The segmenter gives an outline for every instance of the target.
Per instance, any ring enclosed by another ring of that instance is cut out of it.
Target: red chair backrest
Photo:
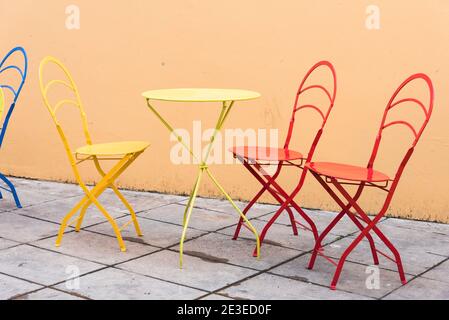
[[[380,127],[368,166],[369,168],[373,167],[379,148],[384,130],[393,126],[399,125],[406,126],[411,132],[414,138],[412,143],[401,164],[396,174],[396,178],[399,178],[414,149],[429,121],[433,110],[434,98],[434,88],[431,80],[427,75],[420,73],[411,76],[404,81],[398,88],[390,99],[384,112]],[[407,104],[411,107],[413,105],[421,109],[423,116],[422,122],[415,126],[405,120],[397,120],[389,122],[388,120],[388,116],[391,110]],[[400,92],[411,83],[423,79],[429,90],[429,99],[428,104],[416,98],[410,97],[398,99],[397,98]]]
[[[300,110],[307,109],[311,109],[317,112],[322,117],[322,122],[313,142],[308,155],[308,161],[310,161],[316,146],[321,136],[324,127],[334,105],[337,89],[337,80],[334,66],[329,61],[320,61],[311,68],[303,79],[297,92],[289,127],[289,128],[284,148],[288,148],[292,136],[295,120],[296,113]],[[329,99],[329,105],[320,107],[310,104],[300,104],[300,97],[309,90],[320,90]],[[308,84],[307,81],[314,72],[321,67],[327,68],[331,71],[333,88],[330,90],[325,88],[324,85],[318,84]]]

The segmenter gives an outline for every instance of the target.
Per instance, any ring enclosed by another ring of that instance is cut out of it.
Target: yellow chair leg
[[[89,199],[88,201],[83,207],[81,210],[80,214],[78,218],[75,230],[77,232],[79,232],[85,215],[87,210],[92,203]]]
[[[139,236],[143,236],[143,235],[134,210],[132,207],[123,195],[118,189],[115,185],[112,184],[111,187],[112,188],[114,192],[122,202],[128,210],[129,211],[132,218],[133,223],[135,228],[136,234]]]
[[[110,223],[112,226],[121,250],[122,252],[126,252],[126,247],[123,241],[120,230],[115,220],[98,201],[94,196],[91,196],[91,200],[97,207]]]
[[[55,245],[58,247],[60,246],[64,232],[70,220],[78,211],[81,207],[88,200],[87,196],[85,196],[70,212],[66,215],[61,223]]]
[[[93,202],[89,199],[88,201],[83,207],[78,218],[77,223],[75,230],[77,232],[79,232],[84,218],[88,208],[92,205]],[[107,185],[101,182],[100,183],[102,184],[99,184],[90,191],[91,196],[99,197],[104,191],[107,187]]]
[[[126,199],[114,184],[115,177],[114,179],[111,179],[111,183],[107,186],[110,186],[118,197],[129,211],[135,228],[136,234],[139,236],[143,236],[141,229],[136,216],[135,212],[132,207]],[[134,161],[141,152],[131,156],[127,156],[128,160],[121,168],[119,168],[116,175],[118,176],[122,172]],[[106,175],[99,162],[95,156],[94,161],[97,170],[101,176],[105,177]]]
[[[184,215],[185,215],[185,220],[184,220],[182,236],[180,242],[180,255],[179,259],[180,267],[181,269],[183,266],[183,251],[184,243],[188,226],[192,212],[193,207],[194,205],[195,199],[197,195],[200,184],[201,178],[203,173],[203,169],[201,169],[198,174],[197,180],[195,184],[192,192],[188,202],[188,206],[186,207]]]

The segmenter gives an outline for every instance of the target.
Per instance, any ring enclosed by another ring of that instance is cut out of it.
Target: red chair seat
[[[241,157],[245,159],[259,160],[272,161],[286,161],[302,159],[303,155],[299,152],[287,149],[279,148],[257,147],[252,147],[245,146],[241,147],[234,147],[229,150],[234,154]]]
[[[321,175],[335,178],[340,179],[352,181],[373,182],[385,182],[391,179],[385,174],[381,172],[363,167],[356,166],[344,164],[327,162],[313,162],[305,165],[306,167],[315,172]]]

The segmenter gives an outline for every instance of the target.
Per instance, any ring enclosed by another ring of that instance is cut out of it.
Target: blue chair
[[[7,54],[0,63],[0,88],[3,92],[3,96],[5,103],[5,107],[6,115],[0,129],[0,149],[2,146],[5,135],[10,119],[24,84],[27,75],[28,67],[28,59],[25,50],[21,47],[16,47]],[[17,207],[22,208],[21,204],[14,186],[9,179],[0,173],[0,179],[8,186],[6,187],[0,186],[0,189],[2,189],[12,193]],[[23,64],[23,68],[8,63],[8,59],[16,53],[23,56],[24,63]],[[4,82],[4,75],[10,72],[13,72],[20,76],[18,84],[9,84]],[[4,198],[3,197],[0,191],[0,199]],[[8,102],[11,101],[8,109]],[[2,115],[0,112],[0,120]]]

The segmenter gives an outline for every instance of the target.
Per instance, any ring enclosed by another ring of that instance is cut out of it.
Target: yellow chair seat
[[[88,145],[78,148],[76,151],[77,154],[95,156],[93,155],[101,156],[124,155],[144,151],[149,145],[149,143],[144,141],[127,141],[125,142],[121,142],[98,144]]]

